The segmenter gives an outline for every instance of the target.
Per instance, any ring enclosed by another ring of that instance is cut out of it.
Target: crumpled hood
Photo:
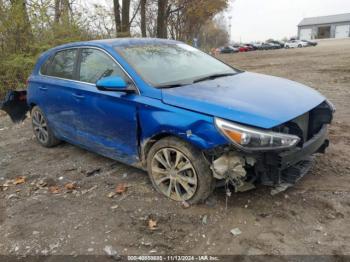
[[[314,108],[323,102],[326,99],[316,91],[304,85],[286,79],[248,72],[244,72],[233,76],[224,77],[175,88],[162,90],[162,98],[164,103],[174,106],[218,117],[240,123],[268,129],[279,125],[293,119]]]

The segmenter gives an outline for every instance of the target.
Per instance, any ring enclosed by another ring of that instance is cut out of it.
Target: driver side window
[[[83,82],[93,83],[94,84],[100,79],[104,77],[111,76],[119,76],[127,82],[129,82],[129,79],[119,65],[112,60],[108,55],[101,51],[96,49],[90,48],[85,48],[87,49],[82,49],[81,54],[80,70],[79,74],[80,78],[79,80]]]

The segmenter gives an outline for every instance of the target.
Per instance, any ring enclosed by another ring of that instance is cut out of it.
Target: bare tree
[[[54,23],[57,25],[59,23],[61,14],[60,6],[61,2],[60,0],[55,0],[54,13]]]
[[[158,7],[157,26],[157,37],[160,38],[167,38],[167,14],[168,0],[158,0]]]
[[[130,0],[123,0],[122,3],[122,14],[121,29],[123,36],[130,36]]]
[[[70,18],[71,10],[71,5],[70,0],[61,0],[61,19],[63,24],[70,24]]]
[[[146,31],[146,8],[147,0],[140,0],[141,2],[140,1],[141,8],[140,12],[141,22],[141,31],[142,37],[146,37],[147,36]]]
[[[121,22],[120,11],[120,7],[119,0],[113,0],[114,4],[114,15],[116,30],[116,35],[118,38],[120,31],[121,33]]]
[[[54,3],[54,24],[57,25],[60,23],[66,24],[70,24],[72,15],[72,4],[71,0],[55,0]]]

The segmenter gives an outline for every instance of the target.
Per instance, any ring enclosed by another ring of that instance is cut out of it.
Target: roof
[[[110,39],[94,40],[90,41],[74,42],[58,46],[53,49],[58,49],[74,47],[83,46],[97,46],[102,47],[131,46],[147,45],[158,44],[174,44],[179,43],[178,41],[165,39],[151,38],[113,38],[115,39]]]
[[[116,38],[112,39],[108,39],[96,40],[90,41],[92,43],[101,43],[112,46],[121,46],[136,45],[140,45],[159,44],[171,44],[178,43],[178,41],[165,39],[155,38]]]
[[[350,13],[347,13],[343,14],[333,15],[327,16],[323,16],[315,17],[305,18],[300,22],[298,26],[316,25],[321,24],[327,24],[343,22],[350,22]]]

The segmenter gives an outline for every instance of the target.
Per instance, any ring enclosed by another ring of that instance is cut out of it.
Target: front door
[[[121,76],[127,83],[132,82],[119,65],[115,62],[113,58],[103,51],[99,49],[91,48],[85,48],[80,50],[79,54],[78,75],[80,83],[76,88],[75,92],[80,110],[80,115],[76,123],[77,133],[77,142],[82,145],[92,150],[101,154],[121,161],[130,164],[137,162],[139,158],[138,153],[137,120],[137,104],[133,101],[138,94],[127,94],[123,92],[109,91],[101,91],[97,89],[95,83],[100,79],[107,76]]]

